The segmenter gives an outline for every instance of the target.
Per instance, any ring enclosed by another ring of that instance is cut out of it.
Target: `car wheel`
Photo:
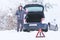
[[[25,32],[30,32],[30,30],[24,29],[26,30],[22,30]]]
[[[47,28],[43,31],[47,32],[48,30],[48,28]]]

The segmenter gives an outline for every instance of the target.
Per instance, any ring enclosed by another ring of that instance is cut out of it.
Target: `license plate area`
[[[37,24],[29,24],[29,26],[37,26]]]

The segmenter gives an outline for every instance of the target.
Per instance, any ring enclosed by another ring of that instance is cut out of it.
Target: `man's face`
[[[20,7],[20,10],[22,10],[22,7]]]

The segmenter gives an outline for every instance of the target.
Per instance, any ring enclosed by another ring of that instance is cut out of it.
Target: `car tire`
[[[48,28],[47,28],[43,31],[47,32],[48,30]]]
[[[30,32],[30,30],[24,29],[26,30],[22,30],[25,32]]]

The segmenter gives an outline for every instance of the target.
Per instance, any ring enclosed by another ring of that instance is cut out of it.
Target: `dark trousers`
[[[17,32],[22,31],[23,27],[23,20],[17,19]]]

